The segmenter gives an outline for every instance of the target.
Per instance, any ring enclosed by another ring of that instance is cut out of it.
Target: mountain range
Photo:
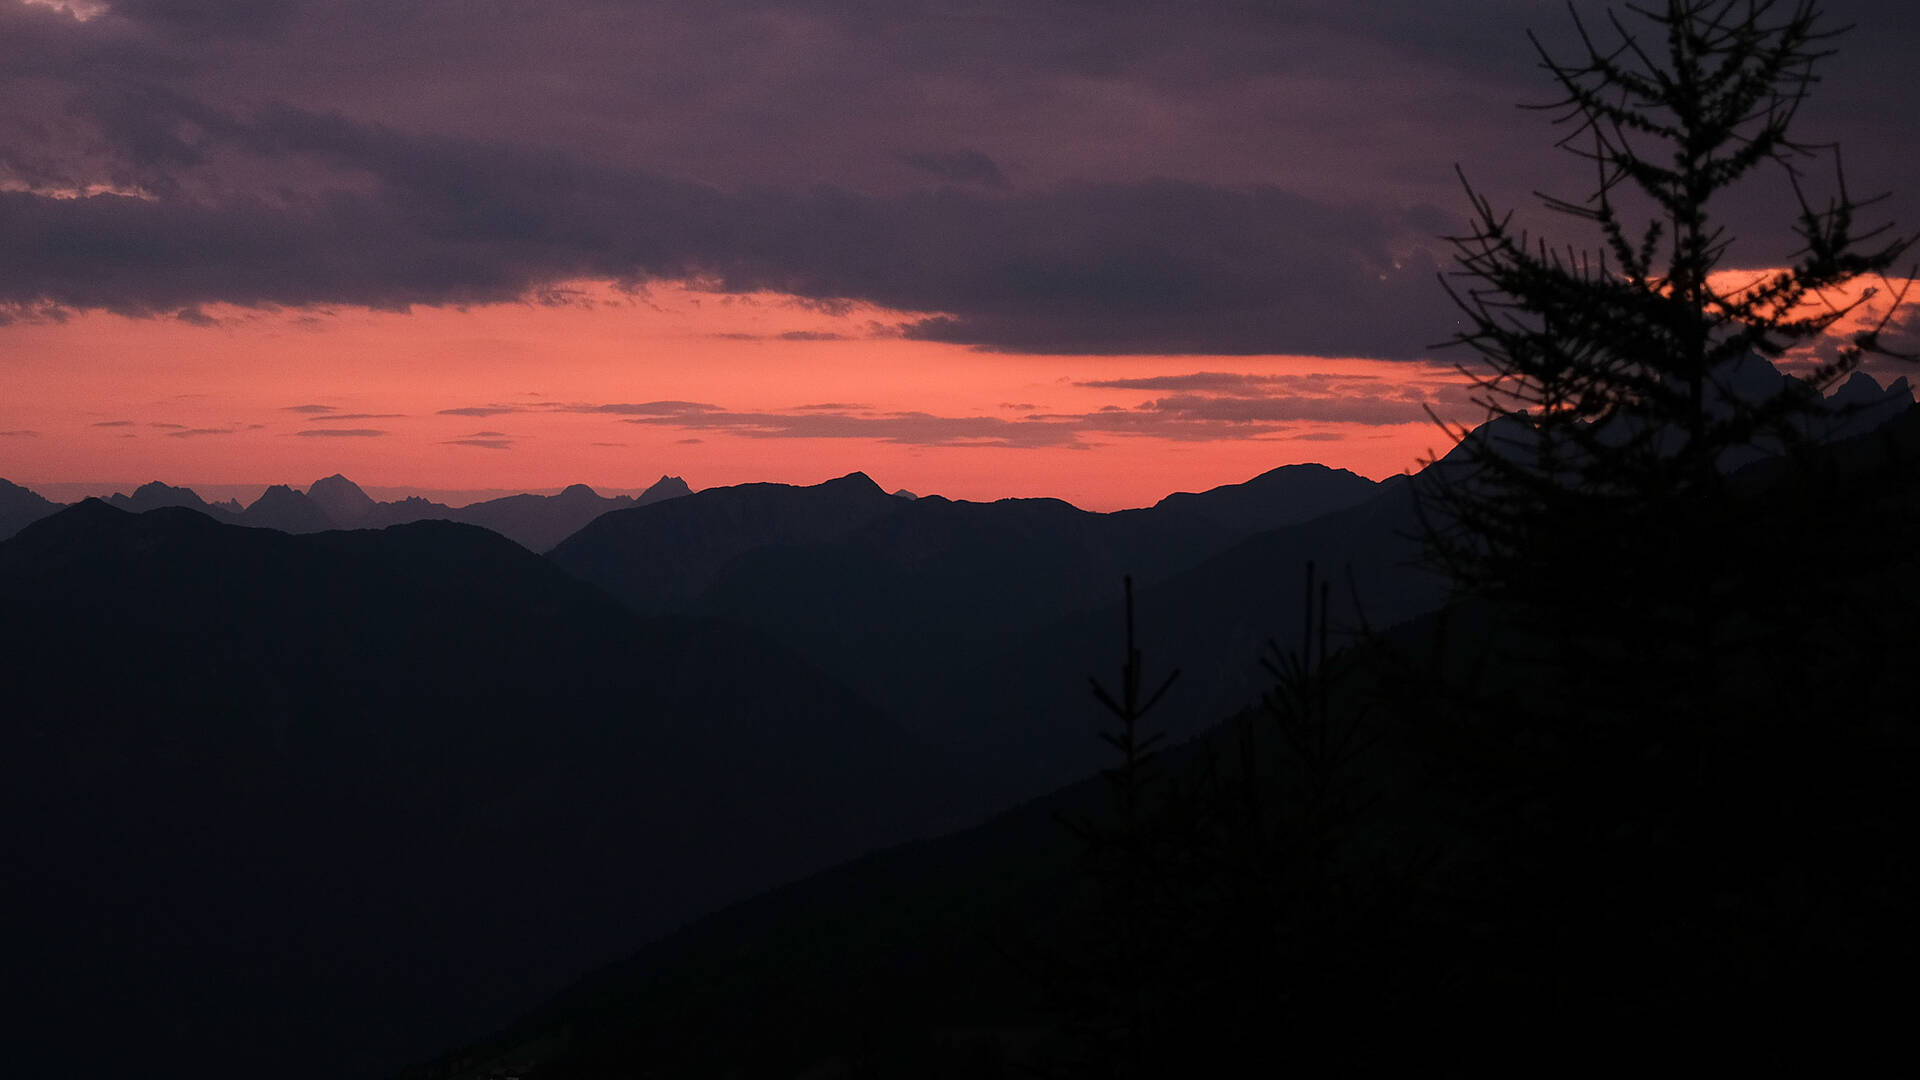
[[[201,1076],[369,1076],[484,1034],[601,959],[726,901],[877,846],[952,829],[1069,774],[1088,755],[1057,736],[1029,763],[1002,757],[1027,738],[1011,713],[980,733],[873,703],[963,655],[992,669],[1008,642],[1048,634],[1048,621],[1113,591],[1126,558],[1157,581],[1261,524],[1288,522],[1375,498],[1375,483],[1317,466],[1296,466],[1147,511],[1098,516],[1047,499],[978,504],[889,496],[859,474],[809,488],[750,484],[613,511],[552,560],[475,526],[439,521],[298,535],[226,522],[180,489],[141,488],[139,500],[186,502],[133,513],[95,499],[56,511],[0,543],[0,582],[11,616],[0,627],[2,813],[37,827],[10,832],[0,856],[15,869],[0,916],[37,932],[10,957],[23,995],[3,1007],[32,1037],[11,1043],[22,1068],[111,1075],[145,1060],[196,1060]],[[603,543],[632,543],[627,559],[671,588],[621,599],[577,575]],[[341,508],[353,490],[333,480],[287,505]],[[759,581],[772,593],[760,614],[742,599]],[[1049,717],[1051,728],[1086,731],[1085,715]],[[1050,676],[1071,688],[1084,674],[1062,666]]]
[[[637,496],[602,497],[587,485],[575,484],[552,496],[521,494],[455,507],[416,497],[378,503],[351,481],[337,473],[313,483],[305,493],[283,484],[270,486],[251,505],[232,500],[209,503],[192,490],[155,481],[139,486],[132,494],[116,493],[103,500],[116,508],[136,513],[163,507],[183,507],[229,523],[299,534],[339,529],[378,528],[424,520],[445,520],[477,525],[501,534],[532,550],[544,552],[603,512],[652,504],[691,492],[681,477],[665,476]],[[61,505],[0,479],[0,540],[12,535],[27,525],[58,510]]]
[[[1919,954],[1906,930],[1920,866],[1903,842],[1916,818],[1909,790],[1919,759],[1903,651],[1920,621],[1914,548],[1920,533],[1920,411],[1908,402],[1793,468],[1758,460],[1735,473],[1745,546],[1724,553],[1761,619],[1726,657],[1778,656],[1771,671],[1730,668],[1718,708],[1696,728],[1659,721],[1612,731],[1506,727],[1531,668],[1487,669],[1489,613],[1413,586],[1380,587],[1407,522],[1411,482],[1391,481],[1356,506],[1252,536],[1140,592],[1137,614],[1148,688],[1185,655],[1214,653],[1202,682],[1250,666],[1232,631],[1219,628],[1191,652],[1183,638],[1221,619],[1259,622],[1306,613],[1299,558],[1337,553],[1372,620],[1382,594],[1434,609],[1359,643],[1330,689],[1333,738],[1361,736],[1345,765],[1314,767],[1315,729],[1286,726],[1287,695],[1315,685],[1286,674],[1301,634],[1240,692],[1193,741],[1168,741],[1147,765],[1170,809],[1131,843],[1171,843],[1146,877],[1106,877],[1131,834],[1074,824],[1122,813],[1123,769],[1108,746],[1105,769],[962,830],[855,860],[723,909],[606,965],[495,1035],[403,1074],[411,1078],[775,1075],[1109,1075],[1072,1056],[1090,1040],[1129,1045],[1123,1018],[1085,1027],[1086,978],[1116,994],[1129,968],[1165,962],[1146,1007],[1182,1017],[1176,1057],[1199,1075],[1216,1074],[1211,1038],[1302,1063],[1405,1067],[1444,1052],[1517,1063],[1615,1034],[1631,1054],[1651,1030],[1722,1060],[1762,1063],[1796,1049],[1833,1061],[1904,1045],[1906,994],[1886,988]],[[1079,670],[1114,688],[1124,654],[1116,608],[1097,656],[1052,651],[1037,662],[1091,714],[1086,684],[1056,676]],[[1404,681],[1428,663],[1461,663],[1494,694],[1460,717],[1447,689]],[[1102,886],[1173,918],[1102,925]],[[1266,817],[1281,874],[1229,843]],[[1755,1017],[1805,1026],[1815,1045],[1752,1036]],[[1312,791],[1329,776],[1339,817],[1314,833]],[[1267,801],[1247,801],[1230,780],[1248,768],[1269,775]],[[1331,897],[1316,901],[1315,835],[1335,877]],[[1068,636],[1055,624],[1036,632],[1026,653]],[[1243,890],[1257,898],[1252,921],[1231,922]],[[1003,682],[1008,669],[985,666],[968,680]],[[1825,1038],[1831,1023],[1853,1033],[1845,1048]],[[1190,922],[1197,904],[1225,926]],[[983,727],[999,717],[965,709]]]
[[[692,492],[668,477],[639,500],[606,500],[584,487],[451,509],[417,499],[381,504],[338,475],[237,507],[161,484],[64,508],[0,481],[0,596],[0,812],[18,824],[0,842],[0,916],[26,933],[8,956],[9,1062],[40,1075],[126,1075],[157,1062],[190,1063],[199,1076],[372,1077],[508,1028],[514,1053],[537,1057],[571,1026],[615,1059],[643,1032],[702,1039],[683,1076],[728,1056],[735,1008],[788,1007],[836,993],[837,949],[859,940],[862,985],[881,987],[919,963],[989,997],[1008,993],[1007,975],[978,973],[987,940],[941,929],[989,916],[1056,926],[1070,844],[1051,812],[1096,802],[1112,719],[1088,697],[1088,676],[1111,683],[1134,630],[1150,681],[1180,671],[1152,720],[1193,761],[1273,685],[1268,660],[1301,650],[1320,609],[1301,579],[1309,563],[1327,580],[1335,644],[1442,610],[1447,583],[1419,566],[1417,476],[1377,482],[1319,465],[1296,465],[1138,509],[1098,515],[1046,498],[977,503],[887,493],[859,472],[809,487],[760,483]],[[1850,389],[1891,439],[1914,428],[1911,395]],[[735,908],[725,906],[854,856],[945,832]],[[1870,435],[1834,450],[1849,476],[1881,467]],[[498,1057],[441,1058],[431,1075],[488,1075]],[[659,943],[532,1012],[579,975],[650,940]],[[833,1048],[762,1046],[789,1073]],[[885,944],[900,919],[921,929],[898,956]],[[1862,596],[1896,595],[1863,577]],[[852,1015],[886,1002],[854,996]],[[846,920],[880,919],[865,937]]]
[[[0,546],[5,719],[0,774],[6,923],[35,930],[9,948],[7,1019],[36,1034],[12,1052],[56,1075],[123,1075],[136,1060],[195,1062],[198,1076],[364,1076],[462,1037],[600,957],[730,898],[944,821],[952,770],[874,709],[760,633],[707,619],[638,617],[519,546],[478,527],[440,522],[298,536],[228,525],[180,507],[130,514],[92,499],[35,523]]]

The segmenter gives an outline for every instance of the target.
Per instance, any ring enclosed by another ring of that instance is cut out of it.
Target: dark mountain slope
[[[317,532],[344,527],[344,523],[337,522],[313,499],[287,485],[277,484],[269,487],[239,515],[237,523],[256,528],[268,528],[295,534]]]
[[[51,502],[35,492],[0,478],[0,541],[9,538],[28,525],[62,509],[62,504]]]
[[[1186,570],[1137,587],[1137,618],[1163,667],[1184,672],[1156,714],[1157,723],[1182,738],[1203,729],[1256,695],[1264,677],[1260,663],[1270,641],[1291,649],[1299,644],[1303,611],[1302,572],[1309,561],[1333,582],[1331,623],[1339,637],[1362,622],[1382,628],[1439,606],[1446,599],[1443,581],[1413,566],[1418,550],[1411,484],[1403,479],[1387,482],[1371,501],[1311,521],[1250,536]],[[1093,605],[1008,635],[966,665],[928,674],[894,712],[926,738],[952,747],[966,758],[994,763],[1004,780],[1018,774],[1021,790],[1038,790],[1084,772],[1098,761],[1102,748],[1092,734],[1103,717],[1086,699],[1081,681],[1061,678],[1061,671],[1099,671],[1117,647],[1123,619],[1117,573]],[[1358,590],[1359,610],[1355,609],[1348,575]]]
[[[1077,845],[1057,815],[1097,812],[1105,794],[1095,779],[1031,801],[968,830],[865,857],[714,913],[586,977],[497,1036],[402,1074],[408,1080],[494,1076],[703,1076],[741,1069],[763,1076],[792,1076],[844,1054],[860,1042],[917,1041],[928,1026],[992,1037],[1004,1026],[1016,1037],[1035,1024],[1042,997],[1021,969],[1026,947],[1058,930],[1072,882]],[[989,1068],[951,1074],[972,1077],[998,1075]]]
[[[307,497],[318,506],[336,528],[356,528],[364,524],[379,505],[356,484],[342,475],[337,473],[316,481],[308,488]]]
[[[1144,582],[1164,580],[1247,538],[1259,523],[1298,523],[1379,494],[1379,486],[1355,475],[1311,465],[1274,470],[1243,485],[1172,497],[1155,508],[1111,514],[1088,513],[1056,500],[1031,499],[970,504],[937,497],[886,500],[862,480],[857,504],[832,491],[852,479],[803,490],[764,485],[709,491],[674,506],[680,517],[642,511],[606,518],[553,551],[555,561],[644,610],[684,610],[720,615],[764,628],[869,697],[935,744],[995,759],[981,762],[986,776],[1011,772],[1056,782],[1068,775],[1034,757],[997,758],[1051,732],[1082,729],[1052,712],[1053,693],[1033,694],[1043,676],[1029,669],[1036,658],[1058,655],[1062,635],[1042,631],[1087,609],[1099,612],[1075,625],[1107,618],[1125,574]],[[1206,603],[1238,625],[1256,617],[1242,606],[1257,590],[1232,584],[1206,593]],[[1283,561],[1248,572],[1291,582],[1300,566]],[[1249,671],[1257,666],[1258,637],[1246,648]],[[684,586],[669,570],[688,567],[693,579]],[[1336,536],[1318,546],[1334,553],[1346,545]],[[1032,793],[1024,785],[995,791]]]
[[[438,523],[300,537],[228,526],[180,508],[132,516],[93,500],[37,523],[0,547],[0,590],[10,601],[1,630],[0,809],[17,824],[0,844],[8,886],[0,898],[9,925],[35,927],[10,953],[9,1059],[39,1074],[126,1075],[151,1062],[193,1063],[197,1076],[359,1076],[483,1029],[591,962],[725,899],[911,832],[936,814],[946,775],[870,708],[759,635],[698,619],[641,620],[512,543],[475,527]]]
[[[638,496],[603,497],[586,485],[576,484],[553,496],[520,494],[454,508],[415,498],[397,502],[375,504],[365,517],[366,524],[396,524],[425,519],[440,519],[476,525],[495,531],[534,551],[545,552],[598,517],[612,511],[649,505],[690,493],[685,481],[678,477],[664,476]],[[335,518],[342,528],[352,523]]]
[[[451,519],[491,529],[535,551],[546,551],[603,513],[636,506],[633,497],[604,498],[586,485],[576,484],[553,496],[522,494],[469,505],[452,512]]]
[[[604,515],[554,548],[548,555],[557,565],[600,586],[639,612],[684,611],[732,559],[760,547],[832,541],[908,504],[890,497],[861,472],[811,487],[759,483],[712,489],[650,505]]]
[[[931,496],[912,501],[894,500],[893,511],[829,543],[770,545],[743,553],[723,566],[691,608],[762,626],[886,706],[905,707],[917,686],[937,671],[954,670],[1019,630],[1086,606],[1109,593],[1125,572],[1191,561],[1218,539],[1217,531],[1153,518],[1121,519],[1082,511],[1061,501],[1036,499],[972,503]]]
[[[198,510],[219,521],[300,534],[336,529],[377,528],[426,520],[444,520],[474,524],[504,535],[530,550],[545,551],[603,513],[665,501],[689,493],[685,480],[666,475],[638,496],[602,497],[585,485],[575,485],[554,496],[521,494],[456,508],[417,497],[390,502],[375,502],[357,485],[338,473],[317,481],[304,493],[285,485],[270,485],[254,503],[243,508],[237,502],[210,504],[189,488],[173,487],[156,481],[142,486],[131,496],[116,493],[106,501],[113,507],[135,513],[172,505]],[[38,515],[0,533],[0,540],[8,536]],[[0,504],[0,529],[8,522],[5,506]]]
[[[183,507],[200,511],[217,520],[230,521],[234,518],[223,506],[210,505],[189,488],[172,486],[156,480],[139,486],[131,496],[116,492],[105,500],[112,507],[131,513],[139,513],[165,507]]]
[[[1144,893],[1141,923],[1101,924],[1100,847],[1081,848],[1054,816],[1098,812],[1105,783],[1090,779],[971,830],[864,859],[710,916],[580,983],[497,1040],[410,1075],[442,1077],[952,1076],[1113,1075],[1086,1069],[1033,1067],[1086,1043],[1084,1021],[1122,1041],[1126,1012],[1082,1011],[1075,975],[1123,978],[1113,950],[1178,958],[1133,1004],[1169,1035],[1177,1067],[1153,1075],[1231,1075],[1246,1068],[1207,1061],[1216,1035],[1240,1039],[1268,1070],[1289,1063],[1429,1065],[1436,1053],[1529,1064],[1571,1046],[1596,1059],[1676,1052],[1763,1065],[1806,1051],[1827,1064],[1896,1051],[1908,1040],[1906,977],[1920,953],[1910,929],[1920,865],[1906,839],[1919,816],[1910,781],[1920,762],[1905,650],[1920,620],[1920,425],[1913,410],[1869,438],[1852,440],[1790,471],[1748,469],[1734,527],[1750,541],[1733,580],[1762,633],[1730,643],[1701,713],[1680,714],[1634,669],[1608,672],[1645,710],[1606,724],[1569,721],[1577,708],[1513,652],[1512,628],[1477,601],[1408,622],[1336,662],[1319,730],[1358,734],[1352,765],[1318,772],[1269,716],[1246,729],[1279,766],[1257,780],[1258,802],[1234,788],[1242,729],[1230,722],[1159,758],[1152,775],[1181,778],[1140,835],[1142,872],[1103,879]],[[1277,530],[1194,570],[1190,590],[1245,583],[1251,566],[1304,551],[1311,531]],[[1150,687],[1187,644],[1178,604],[1148,595],[1138,613]],[[1055,676],[1095,716],[1081,674],[1113,670],[1054,656]],[[1370,612],[1401,602],[1364,570],[1356,576]],[[1365,511],[1387,525],[1402,511],[1389,501]]]
[[[1295,464],[1274,469],[1243,483],[1218,487],[1199,493],[1180,492],[1167,496],[1147,510],[1123,511],[1117,516],[1148,515],[1165,517],[1182,516],[1204,520],[1231,532],[1250,534],[1307,521],[1363,502],[1375,495],[1378,484],[1347,470],[1316,464]]]

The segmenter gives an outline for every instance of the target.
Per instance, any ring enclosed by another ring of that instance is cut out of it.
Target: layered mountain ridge
[[[547,550],[603,512],[655,503],[692,492],[682,477],[664,475],[638,496],[603,497],[585,484],[575,484],[552,496],[521,494],[454,507],[416,496],[388,502],[375,501],[347,477],[335,474],[314,482],[304,493],[286,484],[270,485],[253,503],[242,506],[236,499],[210,503],[190,488],[154,481],[138,486],[131,495],[117,492],[102,500],[115,508],[134,513],[165,507],[189,508],[224,522],[300,534],[337,529],[377,528],[423,520],[446,520],[478,525],[505,536],[533,551]],[[60,505],[0,479],[0,541],[34,521],[58,511]]]
[[[1086,677],[1114,685],[1132,615],[1150,683],[1181,670],[1152,720],[1173,741],[1213,730],[1270,685],[1261,659],[1299,646],[1307,605],[1304,565],[1331,579],[1335,645],[1357,624],[1385,628],[1442,607],[1446,582],[1420,568],[1415,477],[1376,482],[1322,465],[1295,465],[1137,510],[1092,514],[1051,498],[971,502],[889,494],[860,472],[808,487],[759,483],[694,492],[663,477],[660,500],[613,505],[585,486],[459,508],[492,519],[455,523],[427,499],[380,503],[338,474],[231,509],[161,483],[62,509],[17,486],[0,483],[0,521],[39,518],[0,544],[0,586],[12,616],[0,624],[0,809],[27,827],[0,842],[17,884],[0,895],[0,915],[36,931],[18,953],[10,1013],[40,1033],[9,1048],[28,1072],[118,1075],[152,1059],[195,1060],[203,1076],[372,1076],[488,1031],[590,967],[729,902],[884,844],[956,829],[1091,773],[1111,759]],[[998,854],[945,867],[947,846],[902,855],[917,865],[908,920],[1000,886]],[[832,943],[836,915],[823,900],[775,937]],[[1875,383],[1834,395],[1855,416],[1900,405]],[[1864,434],[1834,452],[1855,473],[1871,467],[1879,444]],[[700,923],[727,971],[736,913]],[[859,911],[892,911],[904,902],[887,882],[861,894]],[[1911,450],[1913,409],[1879,431]],[[647,999],[706,1001],[700,978]],[[1052,852],[1042,812],[1019,832]],[[557,531],[579,517],[542,558],[536,526]],[[1133,579],[1134,610],[1122,611],[1121,578]],[[915,946],[945,956],[944,936]]]

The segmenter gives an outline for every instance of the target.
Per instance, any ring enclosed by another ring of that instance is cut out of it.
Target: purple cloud
[[[1561,49],[1571,30],[1563,12],[1526,0],[1170,4],[1162,0],[1112,0],[1090,18],[1084,5],[985,0],[958,8],[931,0],[860,6],[833,0],[720,0],[698,5],[552,4],[536,20],[452,0],[421,0],[395,21],[387,4],[220,0],[117,0],[88,22],[46,5],[0,4],[0,321],[86,308],[206,323],[205,306],[456,305],[515,299],[568,304],[567,280],[691,281],[722,292],[783,291],[833,313],[858,300],[921,315],[898,333],[1005,352],[1422,356],[1456,327],[1434,276],[1449,265],[1437,239],[1465,210],[1450,165],[1461,160],[1500,205],[1523,205],[1534,187],[1579,197],[1589,184],[1580,164],[1553,150],[1554,129],[1512,105],[1550,97],[1524,35],[1530,27]],[[1856,24],[1803,115],[1808,139],[1841,141],[1860,190],[1892,188],[1914,174],[1920,122],[1910,86],[1885,81],[1920,45],[1920,25],[1894,0],[1831,0],[1832,25]],[[1792,251],[1790,195],[1758,184],[1719,213],[1742,243],[1734,257],[1763,262]],[[1920,190],[1899,190],[1879,211],[1909,227],[1920,218]]]
[[[994,159],[976,150],[963,149],[949,152],[913,152],[902,155],[902,159],[908,164],[943,181],[959,184],[976,184],[991,188],[1005,188],[1011,185]]]

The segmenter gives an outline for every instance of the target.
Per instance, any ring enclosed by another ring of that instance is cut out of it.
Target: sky
[[[374,491],[635,490],[668,473],[699,487],[764,480],[807,484],[861,469],[884,486],[972,499],[1049,495],[1105,511],[1313,460],[1383,478],[1446,446],[1430,414],[1470,420],[1458,349],[1435,348],[1460,328],[1440,278],[1469,207],[1455,171],[1530,222],[1536,191],[1580,197],[1592,184],[1540,105],[1553,97],[1527,32],[1554,55],[1572,56],[1573,20],[1563,5],[1522,0],[720,0],[672,3],[600,0],[0,0],[0,477],[73,495],[159,479],[225,495],[342,472]],[[1822,6],[1843,35],[1794,131],[1843,148],[1847,187],[1895,225],[1920,224],[1920,86],[1909,75],[1920,41],[1920,7],[1907,0],[1832,0]],[[1792,191],[1777,175],[1740,189],[1726,208],[1733,267],[1779,266],[1791,252]],[[1807,171],[1816,197],[1835,186],[1825,157]],[[1571,223],[1539,218],[1550,236],[1590,244]]]

